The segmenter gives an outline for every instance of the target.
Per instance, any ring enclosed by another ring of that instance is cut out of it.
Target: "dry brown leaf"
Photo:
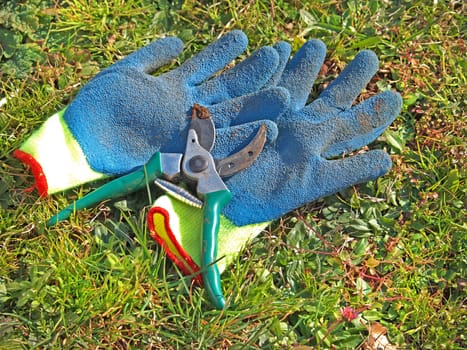
[[[396,346],[390,343],[386,335],[387,331],[385,327],[380,324],[376,322],[372,324],[368,327],[369,334],[368,338],[363,345],[363,349],[368,350],[397,350]]]

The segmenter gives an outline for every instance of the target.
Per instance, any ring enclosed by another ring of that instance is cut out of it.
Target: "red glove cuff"
[[[157,241],[171,260],[187,275],[194,275],[194,280],[202,285],[202,277],[199,272],[200,268],[178,242],[171,229],[169,220],[170,216],[169,212],[163,208],[155,206],[150,209],[147,217],[149,230],[151,237]]]
[[[35,186],[40,196],[44,197],[48,195],[48,185],[46,177],[41,166],[34,157],[29,154],[18,149],[13,152],[13,156],[18,159],[29,167],[34,177],[35,181]]]

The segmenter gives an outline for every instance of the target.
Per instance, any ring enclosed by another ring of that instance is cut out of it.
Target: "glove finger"
[[[125,67],[126,68],[134,68],[138,70],[149,74],[150,73],[162,66],[169,63],[181,53],[183,49],[183,43],[179,38],[173,37],[169,37],[157,40],[148,45],[143,47],[127,56],[110,67],[112,69]]]
[[[203,50],[184,63],[178,68],[171,73],[176,75],[180,78],[185,80],[190,85],[197,85],[203,82],[222,69],[244,51],[248,44],[248,39],[242,31],[238,30],[233,30],[209,45]]]
[[[258,120],[252,122],[226,128],[221,128],[216,130],[216,141],[213,149],[211,152],[216,159],[224,158],[234,153],[239,151],[249,144],[249,143],[255,136],[262,125],[266,126],[266,141],[265,146],[272,143],[277,139],[278,133],[277,125],[273,121],[267,120]]]
[[[379,63],[378,59],[374,52],[367,50],[359,52],[356,56],[330,85],[322,92],[320,96],[312,105],[322,113],[331,110],[338,110],[350,108],[353,102],[377,71]]]
[[[289,59],[291,52],[291,45],[285,41],[281,41],[276,43],[273,47],[278,54],[279,58],[279,62],[275,72],[273,75],[265,85],[267,87],[272,87],[278,85]]]
[[[287,65],[282,75],[279,85],[289,90],[291,97],[291,110],[299,110],[305,105],[311,89],[316,79],[325,58],[326,52],[326,46],[321,40],[310,40],[303,45],[300,49],[293,57]]]
[[[278,52],[271,47],[264,46],[255,52],[239,64],[197,87],[195,93],[198,98],[205,103],[210,104],[214,103],[253,92],[262,88],[276,70],[279,61]]]
[[[209,107],[210,112],[217,128],[225,127],[251,122],[260,119],[264,119],[275,120],[285,111],[289,104],[289,92],[283,88],[276,87],[256,92],[235,98]]]
[[[359,104],[348,111],[341,113],[335,118],[330,119],[324,123],[327,125],[326,129],[333,133],[327,137],[324,135],[325,148],[321,155],[325,157],[334,157],[344,153],[358,149],[374,141],[394,120],[400,112],[402,105],[402,98],[398,93],[391,91],[386,91],[370,98]]]
[[[381,150],[375,150],[345,158],[321,162],[319,168],[315,170],[314,175],[320,178],[315,183],[327,184],[321,188],[323,191],[322,195],[325,196],[338,192],[353,185],[370,181],[384,175],[391,169],[392,163],[389,155],[385,152]]]

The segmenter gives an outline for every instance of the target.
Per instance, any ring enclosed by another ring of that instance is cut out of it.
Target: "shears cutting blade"
[[[203,212],[202,239],[202,261],[201,272],[206,290],[211,301],[216,308],[221,309],[225,308],[225,299],[222,291],[220,275],[217,265],[217,236],[219,231],[221,211],[233,196],[221,178],[230,176],[249,167],[257,158],[263,149],[266,139],[266,127],[262,125],[252,140],[241,150],[223,159],[214,159],[210,152],[215,144],[215,127],[207,108],[195,104],[192,109],[192,114],[184,153],[166,153],[156,152],[148,162],[138,170],[109,182],[66,207],[48,221],[46,226],[52,226],[63,220],[67,219],[74,211],[94,206],[101,201],[118,198],[144,188],[152,181],[170,194],[175,196],[202,208]],[[185,180],[196,184],[196,196],[190,195],[172,182]]]

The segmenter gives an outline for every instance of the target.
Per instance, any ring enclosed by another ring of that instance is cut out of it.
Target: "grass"
[[[9,0],[0,12],[1,71],[0,156],[0,349],[31,348],[198,349],[372,349],[376,326],[381,326],[390,345],[402,349],[460,349],[466,347],[466,182],[465,95],[466,78],[465,7],[463,1],[309,1],[154,1],[140,0],[120,1],[48,0],[24,2]],[[149,201],[144,193],[77,214],[69,223],[47,230],[43,223],[59,208],[93,188],[89,185],[41,200],[35,192],[24,191],[33,183],[30,175],[10,153],[50,115],[70,102],[80,87],[98,71],[159,36],[169,34],[180,36],[187,45],[180,62],[225,32],[235,28],[243,29],[250,38],[250,50],[285,39],[297,49],[308,39],[319,38],[327,44],[326,75],[321,75],[315,94],[337,74],[361,48],[373,49],[381,60],[381,68],[362,96],[366,97],[388,88],[399,90],[405,100],[401,115],[376,143],[387,148],[395,166],[387,176],[309,204],[273,223],[257,240],[253,241],[223,275],[224,286],[233,306],[222,313],[211,309],[203,290],[192,286],[148,237],[144,219]]]

